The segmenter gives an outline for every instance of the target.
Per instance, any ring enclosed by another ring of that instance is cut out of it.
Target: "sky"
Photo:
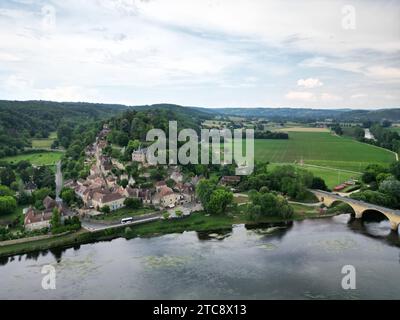
[[[333,1],[202,0],[0,0],[0,99],[23,100],[79,101],[135,105],[161,103],[174,103],[188,106],[211,107],[291,107],[368,109],[400,107],[400,1],[394,0]]]

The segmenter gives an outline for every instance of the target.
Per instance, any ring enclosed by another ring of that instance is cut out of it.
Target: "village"
[[[185,216],[202,209],[201,204],[197,201],[195,189],[200,177],[196,176],[190,178],[183,175],[177,166],[165,166],[167,174],[164,178],[155,182],[151,186],[141,187],[126,171],[126,165],[136,162],[140,170],[140,176],[150,182],[148,171],[153,167],[146,160],[146,148],[140,147],[132,152],[131,161],[125,164],[105,154],[104,150],[108,146],[107,137],[110,131],[106,123],[97,136],[96,141],[85,149],[85,163],[90,166],[90,173],[86,179],[67,180],[62,183],[62,187],[73,189],[76,195],[81,201],[82,205],[78,208],[71,209],[59,198],[53,199],[48,196],[43,200],[44,210],[40,211],[30,207],[24,210],[25,217],[24,222],[25,229],[33,231],[51,227],[52,214],[55,207],[59,211],[62,220],[72,216],[78,216],[82,219],[89,220],[95,217],[98,222],[101,217],[126,207],[127,199],[137,199],[143,207],[151,209],[162,217],[175,218]],[[239,182],[239,176],[226,176],[221,179],[221,184],[230,184]],[[120,184],[122,180],[129,181],[125,187]],[[119,174],[115,174],[116,170]]]

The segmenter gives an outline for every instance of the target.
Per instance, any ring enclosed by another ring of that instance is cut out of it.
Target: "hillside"
[[[79,103],[60,103],[44,101],[0,101],[0,157],[15,155],[25,148],[31,146],[31,139],[36,138],[48,138],[52,132],[61,131],[67,134],[78,124],[107,118],[120,112],[127,109],[127,106],[99,104]],[[67,145],[68,143],[65,139],[63,144]]]

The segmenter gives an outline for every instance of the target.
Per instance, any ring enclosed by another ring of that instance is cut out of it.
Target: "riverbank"
[[[190,216],[177,219],[154,221],[139,225],[127,225],[112,229],[101,230],[92,232],[82,229],[77,232],[55,237],[3,246],[0,246],[0,257],[3,257],[34,252],[56,248],[66,248],[98,241],[106,241],[121,237],[128,239],[136,237],[149,237],[158,236],[171,233],[181,233],[187,231],[193,231],[204,232],[216,230],[231,229],[233,225],[237,224],[256,225],[262,223],[276,223],[294,221],[308,219],[330,217],[338,213],[321,214],[318,209],[307,206],[297,204],[293,204],[294,214],[292,218],[288,219],[283,219],[278,216],[265,217],[262,219],[250,220],[246,214],[245,208],[236,209],[225,215],[210,216],[202,212],[195,212]]]

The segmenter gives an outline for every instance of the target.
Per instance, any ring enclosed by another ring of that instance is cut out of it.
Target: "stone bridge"
[[[376,211],[382,214],[387,217],[390,222],[391,228],[392,230],[397,231],[400,223],[400,210],[395,210],[380,206],[349,198],[345,197],[329,192],[318,190],[310,190],[318,199],[321,202],[327,207],[331,206],[335,202],[340,202],[345,203],[351,206],[355,213],[355,218],[361,218],[366,211]]]

